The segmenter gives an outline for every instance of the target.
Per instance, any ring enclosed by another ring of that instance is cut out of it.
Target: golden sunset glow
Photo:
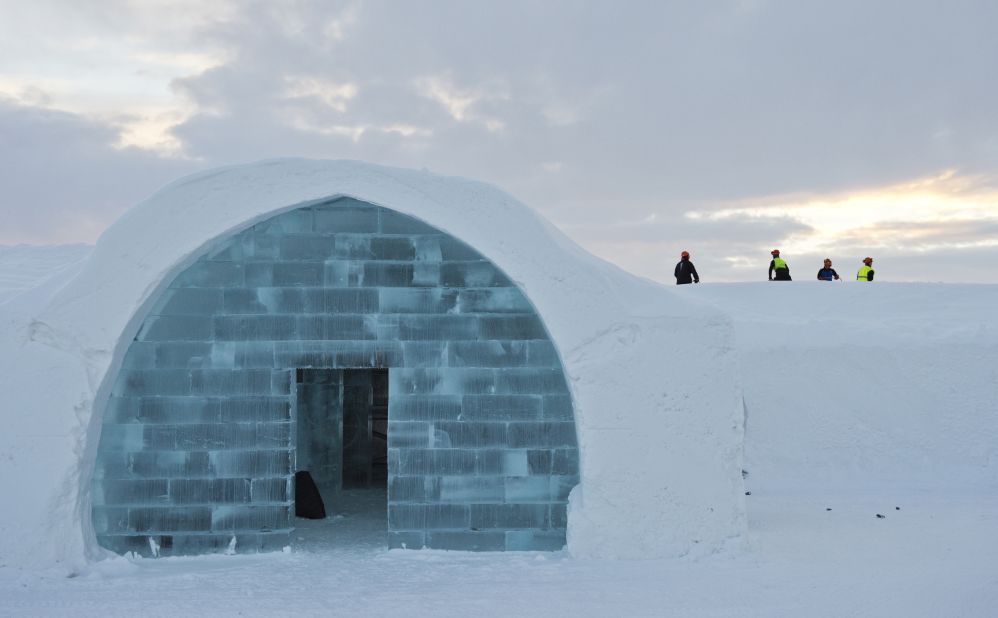
[[[793,234],[782,241],[782,247],[793,254],[820,253],[841,245],[851,245],[912,251],[930,251],[946,247],[998,247],[998,235],[975,236],[974,232],[988,225],[998,226],[998,191],[988,186],[987,177],[961,175],[954,169],[939,174],[877,189],[825,196],[794,196],[753,201],[740,206],[707,213],[691,213],[690,219],[719,222],[736,218],[777,219],[794,219],[811,229]]]

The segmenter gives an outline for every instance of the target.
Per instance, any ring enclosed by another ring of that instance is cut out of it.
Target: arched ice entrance
[[[294,472],[306,468],[316,480],[328,509],[334,511],[343,485],[385,482],[387,489],[387,547],[493,550],[557,550],[565,545],[567,495],[578,482],[578,452],[572,404],[560,360],[540,317],[518,287],[475,249],[427,224],[389,209],[345,197],[288,211],[238,233],[182,271],[156,301],[126,353],[103,417],[93,484],[93,522],[99,544],[114,551],[164,555],[223,551],[266,551],[287,547],[295,525]],[[360,384],[370,393],[365,407],[350,399],[351,387]]]

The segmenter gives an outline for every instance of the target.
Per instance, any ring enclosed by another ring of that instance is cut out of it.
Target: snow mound
[[[807,281],[780,286],[769,283],[706,285],[693,292],[733,316],[746,410],[746,464],[754,485],[797,492],[805,488],[853,492],[892,490],[995,492],[998,487],[998,311],[998,285],[827,282]]]
[[[124,351],[159,291],[181,270],[225,238],[261,220],[312,201],[346,195],[416,217],[474,246],[516,281],[537,308],[561,354],[573,397],[580,449],[581,483],[571,495],[568,530],[570,552],[579,556],[664,557],[714,552],[745,532],[745,509],[741,479],[742,407],[730,320],[719,311],[662,286],[633,276],[588,254],[531,210],[495,188],[473,181],[344,161],[277,160],[201,173],[177,181],[123,215],[100,239],[89,259],[77,271],[54,278],[0,308],[0,378],[4,396],[4,431],[0,437],[0,492],[19,501],[0,516],[0,554],[8,564],[72,568],[100,556],[89,521],[89,487],[102,411]]]
[[[43,283],[50,278],[84,260],[92,250],[92,246],[80,244],[72,245],[42,246],[23,245],[11,246],[0,246],[0,304],[18,295]]]

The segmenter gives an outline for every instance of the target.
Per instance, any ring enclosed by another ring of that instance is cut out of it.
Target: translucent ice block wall
[[[393,547],[492,550],[558,549],[565,544],[567,494],[578,481],[578,454],[572,406],[559,358],[538,315],[515,284],[477,251],[433,227],[390,210],[346,198],[287,212],[245,230],[180,273],[156,303],[128,349],[104,417],[93,484],[93,520],[99,544],[116,552],[187,554],[233,548],[236,552],[278,549],[288,544],[293,525],[293,482],[296,442],[294,383],[297,368],[389,368],[389,545]]]

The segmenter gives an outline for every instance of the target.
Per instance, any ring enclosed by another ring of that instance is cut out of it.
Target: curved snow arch
[[[579,478],[578,450],[572,404],[560,359],[541,318],[521,290],[497,266],[463,242],[406,214],[349,198],[336,198],[294,208],[255,224],[218,244],[177,275],[153,303],[126,352],[104,414],[92,489],[92,521],[100,544],[115,551],[196,553],[228,547],[235,537],[237,550],[254,551],[283,547],[292,528],[292,476],[294,472],[294,371],[300,368],[390,368],[389,453],[389,538],[392,546],[474,549],[556,549],[565,545],[566,500]]]

